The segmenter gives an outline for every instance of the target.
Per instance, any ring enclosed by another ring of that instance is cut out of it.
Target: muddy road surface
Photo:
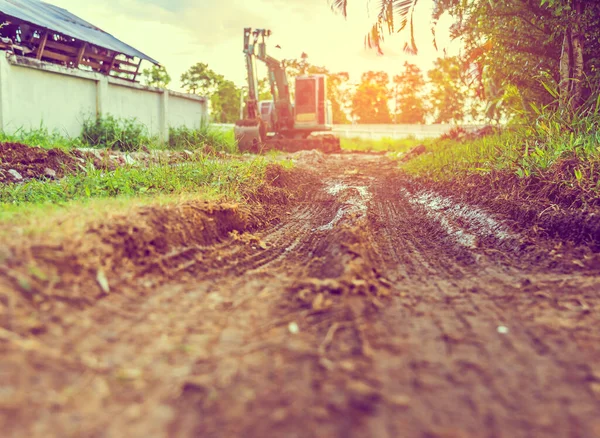
[[[188,277],[156,288],[140,286],[138,293],[110,293],[86,307],[54,315],[35,333],[18,333],[2,328],[0,431],[7,437],[290,437],[463,438],[600,437],[600,278],[597,268],[564,242],[534,238],[499,212],[485,211],[474,199],[470,206],[414,184],[383,156],[341,155],[300,160],[298,166],[308,177],[285,182],[303,186],[302,195],[287,206],[275,223],[251,235],[239,234],[214,244],[191,248],[187,256],[199,263],[189,264]]]

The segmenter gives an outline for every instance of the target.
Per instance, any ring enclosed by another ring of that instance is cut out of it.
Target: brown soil
[[[42,242],[15,244],[0,273],[0,430],[8,437],[271,437],[600,437],[600,277],[598,269],[588,264],[594,248],[576,246],[558,236],[537,235],[502,212],[494,213],[416,184],[398,172],[395,164],[377,155],[316,155],[303,153],[297,171],[291,174],[271,167],[267,183],[246,207],[199,205],[144,210],[135,216],[91,228],[86,243],[76,239],[60,248],[49,248]],[[96,272],[100,265],[106,278]]]
[[[20,183],[35,179],[51,180],[61,178],[66,175],[85,172],[87,166],[91,165],[95,168],[111,171],[126,166],[147,167],[153,165],[175,164],[192,160],[207,156],[223,159],[231,158],[228,154],[212,150],[209,146],[193,151],[176,151],[170,150],[156,151],[144,150],[133,152],[124,152],[106,149],[89,149],[73,150],[66,152],[60,149],[46,149],[39,147],[33,147],[17,143],[0,143],[0,183]],[[20,178],[9,171],[15,171],[22,177]]]
[[[38,147],[31,147],[17,143],[0,143],[0,183],[18,182],[31,179],[54,178],[59,178],[69,173],[74,173],[81,170],[87,160],[84,154],[77,152],[67,153],[59,149],[45,149]],[[23,179],[16,177],[8,171],[15,170]]]

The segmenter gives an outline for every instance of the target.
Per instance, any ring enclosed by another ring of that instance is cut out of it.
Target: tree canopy
[[[164,66],[153,65],[150,69],[144,69],[142,72],[142,77],[145,85],[164,89],[168,87],[171,82],[171,78]]]
[[[593,0],[469,0],[429,0],[434,7],[431,23],[433,28],[443,14],[448,14],[456,21],[451,30],[451,37],[461,39],[465,48],[460,60],[462,72],[470,74],[470,82],[478,97],[486,102],[489,117],[496,118],[499,113],[522,112],[531,108],[531,104],[549,104],[553,102],[575,110],[587,100],[595,98],[598,92],[593,87],[600,79],[600,2]],[[365,38],[367,45],[383,53],[381,44],[385,36],[404,30],[409,32],[409,42],[405,44],[405,50],[411,53],[418,53],[418,48],[414,36],[414,24],[413,19],[415,8],[424,3],[417,0],[381,0],[370,32]],[[328,0],[334,10],[346,15],[349,0]],[[509,108],[507,103],[516,104],[518,108]]]

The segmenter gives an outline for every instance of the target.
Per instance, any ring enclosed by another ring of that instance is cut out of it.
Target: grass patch
[[[34,147],[41,147],[47,149],[56,148],[67,151],[76,148],[82,147],[83,143],[79,137],[73,138],[63,135],[57,131],[49,132],[47,128],[41,126],[36,129],[26,130],[22,128],[18,129],[14,134],[10,134],[0,131],[0,143],[19,143]]]
[[[72,149],[85,147],[104,148],[128,152],[140,150],[146,148],[150,149],[193,150],[205,148],[210,148],[214,151],[237,153],[238,149],[233,130],[223,130],[208,124],[203,124],[199,129],[191,129],[184,127],[171,127],[169,131],[169,141],[166,146],[158,137],[149,135],[147,127],[140,123],[134,118],[127,119],[119,118],[108,115],[101,118],[88,118],[84,121],[81,136],[73,138],[66,136],[55,130],[51,132],[42,125],[36,129],[27,130],[22,128],[11,134],[0,131],[0,142],[19,143],[34,147],[40,146],[47,149],[58,148],[67,151]]]
[[[474,175],[496,175],[500,173],[515,176],[533,190],[546,195],[551,194],[550,200],[567,199],[575,205],[591,204],[598,205],[600,197],[600,117],[598,113],[600,102],[599,98],[598,106],[578,114],[572,114],[567,118],[562,114],[546,110],[540,111],[538,119],[530,126],[517,128],[473,141],[461,142],[450,140],[439,140],[429,145],[429,153],[418,157],[406,164],[404,168],[408,173],[439,181],[457,180]]]
[[[9,184],[0,186],[0,204],[4,213],[8,206],[45,203],[62,203],[74,200],[97,198],[110,198],[120,196],[149,196],[165,194],[173,194],[192,193],[200,189],[214,192],[232,199],[238,199],[243,191],[258,185],[262,181],[268,161],[260,157],[249,161],[216,159],[208,157],[199,157],[197,160],[173,165],[159,165],[146,168],[124,167],[108,172],[89,167],[86,172],[68,176],[56,182],[32,180],[22,184]]]
[[[341,138],[341,145],[342,149],[355,151],[368,152],[406,152],[419,145],[427,143],[432,140],[419,140],[412,136],[404,139],[383,138],[378,140],[372,139],[365,139],[357,137],[351,138]]]
[[[184,127],[174,128],[170,128],[169,143],[169,148],[176,150],[192,150],[207,147],[209,147],[217,151],[232,153],[236,153],[238,150],[233,130],[223,130],[207,124],[203,124],[199,129],[191,129]]]
[[[81,139],[83,144],[94,147],[104,147],[115,150],[128,151],[135,151],[139,149],[157,144],[159,140],[150,137],[145,126],[139,123],[135,118],[127,119],[118,119],[110,115],[104,117],[91,119],[86,119],[83,124]]]

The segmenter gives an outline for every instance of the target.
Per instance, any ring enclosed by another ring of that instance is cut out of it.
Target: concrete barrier
[[[206,98],[142,85],[92,72],[65,68],[61,66],[14,55],[5,56],[5,52],[0,52],[0,131],[13,133],[21,129],[28,130],[43,127],[69,137],[79,137],[85,119],[98,117],[102,115],[110,115],[120,118],[135,118],[147,128],[149,134],[168,141],[169,127],[199,128],[202,123],[208,119],[208,108]]]

